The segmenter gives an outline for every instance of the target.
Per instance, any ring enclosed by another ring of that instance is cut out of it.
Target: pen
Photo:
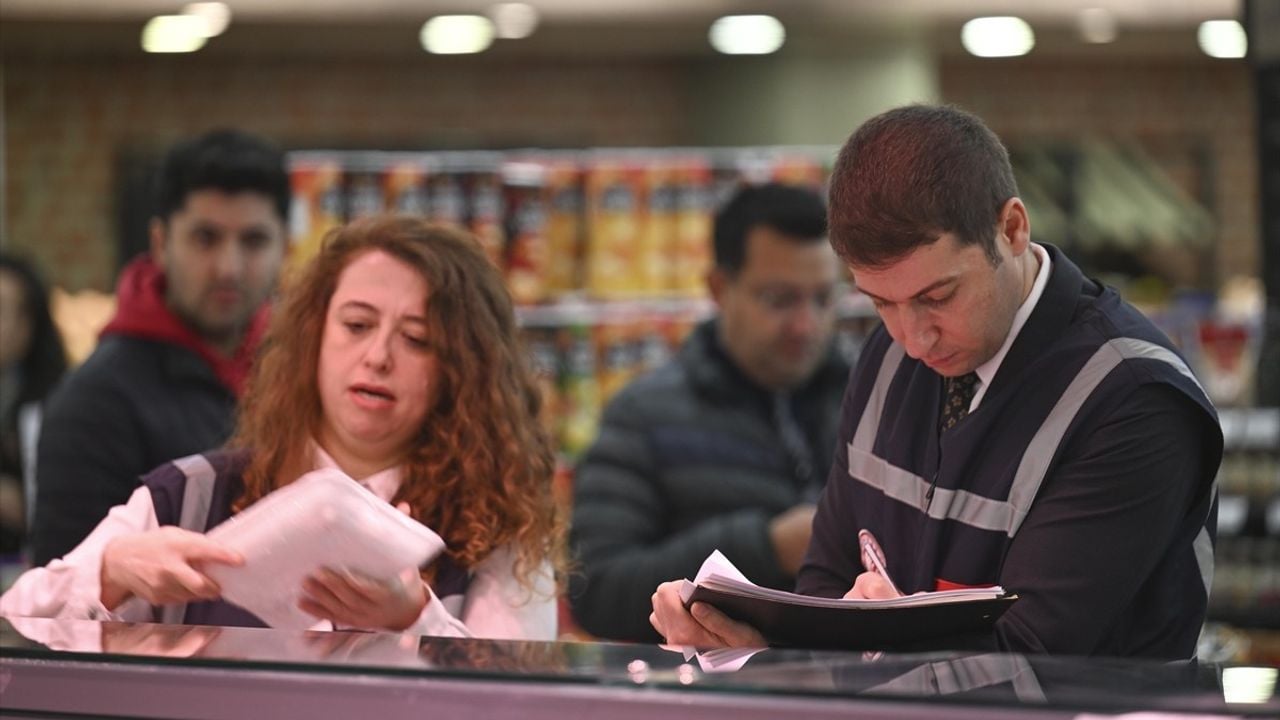
[[[861,529],[858,534],[864,568],[881,576],[887,583],[892,591],[897,595],[902,595],[890,577],[885,566],[885,560],[883,552],[873,534],[865,529]]]

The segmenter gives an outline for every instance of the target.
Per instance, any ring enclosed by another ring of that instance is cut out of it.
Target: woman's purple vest
[[[249,451],[216,451],[205,454],[196,454],[164,464],[144,477],[141,481],[150,491],[159,525],[173,525],[196,532],[206,532],[232,516],[232,504],[243,488],[242,475],[250,459]],[[177,624],[258,627],[267,627],[262,620],[242,608],[221,600],[160,607],[156,609],[157,621]],[[465,594],[470,580],[470,574],[445,554],[436,559],[437,573],[431,587],[438,599]]]

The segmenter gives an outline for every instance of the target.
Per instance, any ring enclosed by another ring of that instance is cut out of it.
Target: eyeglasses
[[[805,305],[811,306],[816,312],[822,313],[828,311],[834,306],[836,295],[836,287],[826,287],[807,292],[793,288],[775,287],[762,287],[748,290],[750,297],[761,306],[772,313],[788,314]]]

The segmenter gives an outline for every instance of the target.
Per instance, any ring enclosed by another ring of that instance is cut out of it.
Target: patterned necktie
[[[939,420],[939,433],[949,430],[967,414],[971,403],[977,389],[978,377],[974,371],[962,376],[944,378],[944,390],[943,403]]]
[[[813,455],[802,429],[791,410],[790,394],[784,392],[776,392],[773,396],[773,415],[782,445],[793,465],[793,473],[798,482],[804,485],[811,483],[814,468]]]

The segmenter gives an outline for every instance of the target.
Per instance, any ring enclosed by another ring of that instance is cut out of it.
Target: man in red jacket
[[[290,190],[282,152],[265,141],[238,131],[221,130],[178,144],[166,155],[157,186],[157,208],[150,227],[150,253],[135,259],[124,268],[117,287],[117,313],[103,331],[98,348],[64,383],[47,407],[38,451],[36,509],[31,538],[32,561],[39,566],[66,553],[83,539],[114,505],[124,503],[144,473],[166,461],[220,446],[232,430],[234,409],[266,323],[268,298],[275,286],[284,254]]]

